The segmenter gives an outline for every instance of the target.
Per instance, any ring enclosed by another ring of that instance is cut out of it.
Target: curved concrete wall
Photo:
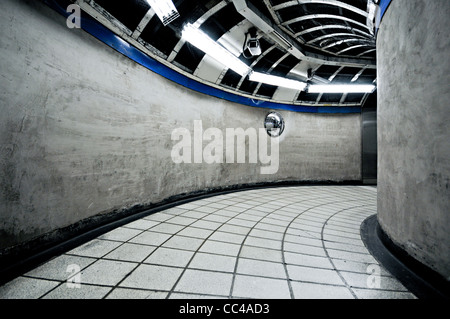
[[[377,40],[378,74],[378,220],[382,228],[395,244],[404,249],[407,253],[445,277],[450,279],[450,192],[449,188],[450,176],[450,139],[449,132],[450,114],[449,65],[450,39],[448,35],[448,19],[450,15],[450,1],[446,0],[420,1],[392,1],[382,21]]]
[[[157,203],[174,195],[241,184],[281,181],[340,181],[361,179],[361,155],[360,114],[338,115],[323,115],[282,112],[286,122],[286,130],[281,140],[278,173],[271,175],[260,174],[261,163],[226,164],[176,164],[172,161],[171,152],[176,142],[170,138],[174,129],[186,128],[193,134],[194,120],[202,120],[203,129],[214,127],[225,132],[226,128],[260,129],[268,110],[239,105],[191,91],[167,80],[142,67],[80,30],[68,29],[63,18],[38,1],[3,0],[0,15],[0,67],[2,71],[0,103],[0,183],[0,250],[19,244],[91,217],[140,205]]]

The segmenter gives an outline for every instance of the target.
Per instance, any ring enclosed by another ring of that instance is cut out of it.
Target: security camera
[[[246,39],[244,45],[244,50],[243,50],[245,58],[250,58],[255,56],[259,56],[262,52],[259,41],[257,37],[257,32],[255,28],[251,28],[246,35]]]

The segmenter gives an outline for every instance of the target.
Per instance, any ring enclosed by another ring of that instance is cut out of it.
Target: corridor
[[[383,299],[417,298],[386,271],[370,254],[361,239],[360,226],[363,221],[376,213],[376,188],[371,186],[297,186],[247,190],[203,198],[152,214],[117,228],[55,258],[0,287],[0,298],[53,299],[115,299],[131,299],[244,298],[273,299]]]

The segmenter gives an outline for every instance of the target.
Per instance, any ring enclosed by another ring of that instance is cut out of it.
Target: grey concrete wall
[[[383,229],[394,242],[418,260],[450,279],[450,192],[449,188],[450,174],[450,92],[449,88],[450,78],[449,58],[450,50],[450,39],[448,35],[448,20],[450,16],[450,1],[446,0],[422,1],[397,1],[392,2],[382,22],[377,41],[378,69],[378,164],[378,219]]]
[[[239,105],[191,91],[147,70],[80,30],[68,29],[63,18],[38,1],[3,0],[0,15],[0,67],[1,71],[0,114],[0,249],[22,243],[93,216],[131,207],[159,202],[174,195],[212,188],[251,183],[286,181],[361,180],[361,156],[360,115],[321,115],[281,112],[287,122],[280,146],[280,164],[278,172],[273,175],[260,175],[261,164],[175,164],[171,158],[171,151],[176,142],[170,139],[175,128],[188,128],[192,133],[194,120],[202,120],[204,129],[215,127],[224,131],[228,128],[261,128],[268,110]]]

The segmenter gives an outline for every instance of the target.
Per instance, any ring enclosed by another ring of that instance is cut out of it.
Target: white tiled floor
[[[349,298],[416,298],[404,286],[393,277],[370,255],[360,237],[360,224],[368,217],[376,213],[376,188],[368,186],[301,186],[250,190],[221,195],[195,201],[153,214],[107,233],[48,262],[0,287],[0,298],[87,298],[91,299],[108,298],[171,298],[175,299],[194,298],[244,298],[281,299],[324,298],[332,299]]]

